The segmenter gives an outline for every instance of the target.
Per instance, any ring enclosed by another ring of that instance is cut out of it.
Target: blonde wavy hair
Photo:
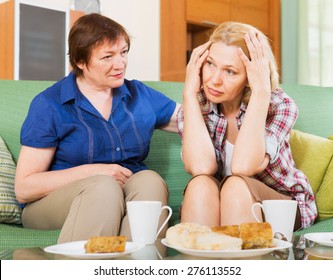
[[[244,54],[250,59],[250,55],[244,38],[247,33],[252,32],[256,34],[261,34],[264,40],[264,47],[268,56],[269,61],[271,89],[272,93],[278,87],[279,83],[279,77],[277,65],[269,40],[261,31],[254,27],[250,25],[238,22],[229,21],[221,24],[214,30],[210,37],[209,41],[212,43],[220,42],[221,41],[228,46],[232,46],[239,47],[243,50]],[[249,87],[245,87],[244,93],[243,102],[247,104],[249,100],[251,94],[251,90]]]

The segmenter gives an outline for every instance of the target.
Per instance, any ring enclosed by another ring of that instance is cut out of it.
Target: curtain
[[[333,0],[298,0],[298,38],[297,79],[297,83],[301,84],[325,86],[333,86],[333,18]]]

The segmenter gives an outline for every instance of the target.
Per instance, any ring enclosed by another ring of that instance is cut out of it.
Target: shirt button
[[[119,146],[118,148],[117,146],[116,151],[119,152],[120,150]]]

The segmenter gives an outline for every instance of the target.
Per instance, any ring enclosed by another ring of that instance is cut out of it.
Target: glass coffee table
[[[293,247],[282,250],[276,250],[267,254],[253,257],[242,258],[242,257],[236,259],[267,260],[299,260],[322,259],[333,259],[333,247],[324,246],[308,240],[303,237],[305,236],[293,236]],[[161,243],[161,239],[158,239],[154,245],[148,245],[130,254],[121,255],[114,258],[112,257],[106,259],[131,260],[191,260],[210,259],[186,254],[184,254],[174,249],[167,247]],[[79,259],[74,257],[63,255],[44,252],[44,248],[38,247],[31,248],[23,248],[11,250],[0,251],[0,260],[56,260]]]

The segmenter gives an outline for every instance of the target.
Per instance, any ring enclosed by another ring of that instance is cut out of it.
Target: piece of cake
[[[88,239],[84,246],[86,253],[108,253],[123,252],[125,251],[126,241],[126,237],[124,236],[99,236],[97,237],[92,237]]]
[[[242,249],[250,249],[267,248],[272,247],[273,239],[273,234],[271,226],[269,223],[263,222],[265,223],[244,223],[240,224],[239,228],[240,236],[239,236],[243,241]]]
[[[238,238],[240,237],[239,226],[237,225],[228,225],[226,226],[222,226],[212,227],[212,231],[220,233],[223,233],[229,235],[233,237],[237,237]]]

